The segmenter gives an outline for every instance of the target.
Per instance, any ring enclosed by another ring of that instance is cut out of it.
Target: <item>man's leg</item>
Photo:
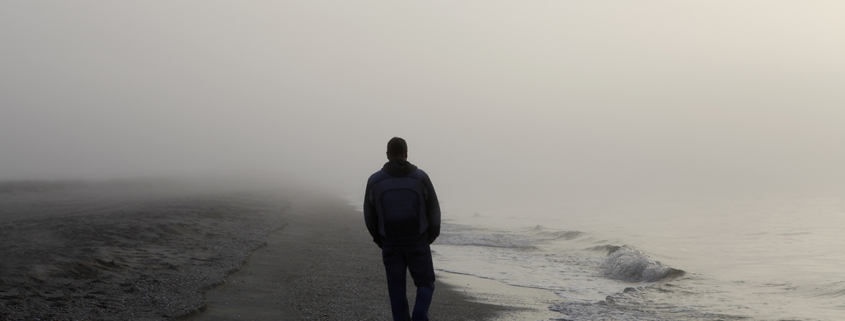
[[[408,260],[408,268],[417,288],[416,299],[413,312],[413,321],[428,321],[428,311],[431,304],[434,288],[435,277],[430,247],[427,241],[409,247]]]
[[[408,303],[406,295],[406,274],[407,264],[404,249],[400,246],[392,246],[385,244],[383,246],[383,260],[386,271],[388,287],[393,317],[393,321],[408,321],[410,318]]]

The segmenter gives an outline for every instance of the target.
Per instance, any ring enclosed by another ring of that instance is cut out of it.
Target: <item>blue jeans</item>
[[[394,321],[427,321],[433,293],[435,278],[430,247],[426,239],[412,244],[383,244],[382,253],[387,276],[388,287]],[[412,319],[409,311],[408,301],[406,295],[406,270],[410,271],[411,276],[417,289]]]

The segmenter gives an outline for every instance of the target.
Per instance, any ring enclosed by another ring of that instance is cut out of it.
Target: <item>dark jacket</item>
[[[438,237],[440,232],[441,218],[439,203],[433,186],[427,174],[412,164],[402,159],[392,159],[379,171],[371,175],[367,183],[364,205],[363,209],[367,228],[373,239],[380,247],[384,241],[393,244],[411,243],[426,239],[431,243]]]

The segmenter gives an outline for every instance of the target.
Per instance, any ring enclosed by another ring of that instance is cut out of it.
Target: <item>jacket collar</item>
[[[385,163],[382,169],[390,175],[396,177],[403,177],[419,168],[406,160],[399,158],[395,158]]]

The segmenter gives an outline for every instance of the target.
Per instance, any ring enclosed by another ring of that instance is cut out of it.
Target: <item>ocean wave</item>
[[[548,307],[551,311],[559,312],[566,317],[553,319],[570,321],[579,320],[635,321],[674,321],[678,320],[693,321],[731,321],[748,320],[748,317],[718,313],[714,313],[693,307],[678,306],[671,303],[656,302],[654,297],[648,288],[634,288],[628,287],[623,291],[607,297],[603,300],[597,301],[565,301],[557,302]]]
[[[612,254],[619,250],[619,249],[623,248],[623,246],[609,245],[600,245],[602,246],[598,246],[587,248],[586,250],[599,252],[597,251],[606,251],[608,255]]]
[[[495,231],[466,226],[451,224],[444,224],[438,243],[447,245],[470,246],[478,246],[502,248],[525,249],[537,249],[537,244],[558,240],[572,240],[582,236],[586,233],[575,231],[564,231],[552,229],[548,229],[540,225],[520,230],[503,230]]]
[[[442,233],[436,242],[442,244],[464,246],[478,246],[502,248],[527,249],[536,249],[536,246],[531,244],[537,240],[530,237],[515,235],[499,234],[465,233]]]
[[[540,235],[551,237],[550,238],[556,239],[571,240],[572,240],[580,237],[585,234],[585,233],[578,231],[552,231],[548,232],[545,232]]]
[[[607,277],[628,282],[651,282],[683,276],[685,271],[668,267],[657,261],[652,260],[648,256],[641,252],[627,247],[620,247],[608,255],[600,266],[601,272]]]
[[[554,239],[573,240],[586,234],[584,232],[576,231],[569,231],[551,230],[541,225],[537,225],[533,227],[526,230],[526,231],[536,235],[545,240]]]
[[[809,295],[812,297],[818,297],[837,298],[845,296],[845,281],[838,282],[834,282],[818,286],[809,291]]]

